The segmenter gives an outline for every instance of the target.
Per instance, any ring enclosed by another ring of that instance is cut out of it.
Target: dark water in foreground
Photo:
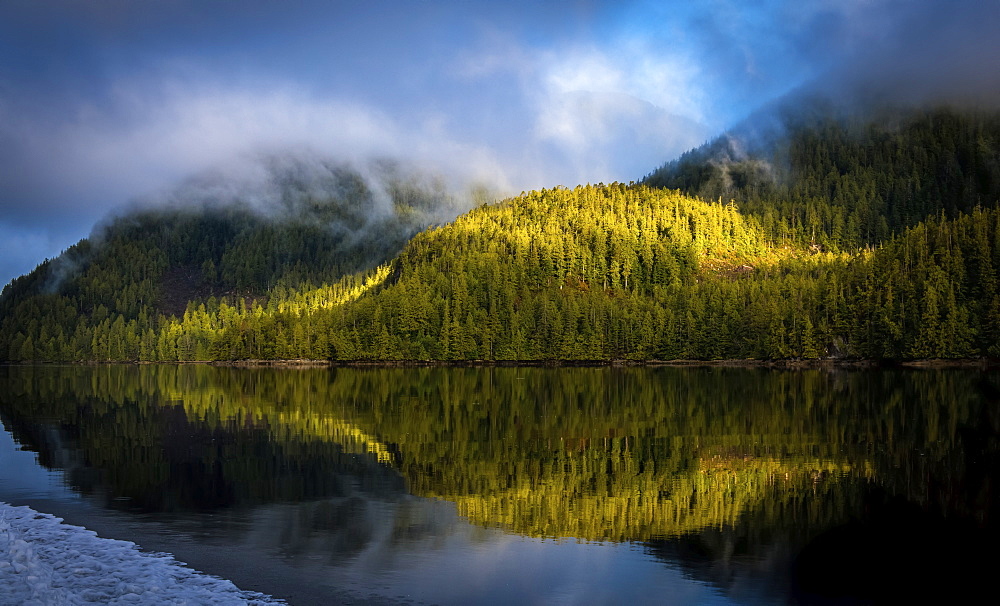
[[[110,537],[131,540],[252,589],[301,603],[748,604],[960,601],[982,588],[991,596],[1000,557],[1000,375],[964,370],[876,371],[787,371],[715,368],[560,368],[260,369],[166,366],[0,367],[0,500],[49,512]]]

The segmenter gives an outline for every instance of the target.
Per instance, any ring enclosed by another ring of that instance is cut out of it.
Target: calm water
[[[0,500],[49,512],[108,536],[135,541],[148,550],[169,551],[196,568],[231,579],[240,586],[302,603],[746,604],[959,601],[978,588],[992,592],[1000,541],[1000,375],[964,370],[878,371],[786,371],[715,368],[258,369],[166,366],[0,367]]]

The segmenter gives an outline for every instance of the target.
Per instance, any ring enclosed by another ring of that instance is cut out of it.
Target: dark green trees
[[[914,111],[887,109],[865,117],[837,116],[824,112],[813,118],[799,108],[785,117],[783,136],[763,139],[751,132],[730,134],[684,155],[651,173],[645,180],[650,185],[677,188],[710,199],[735,200],[745,212],[757,216],[769,240],[776,243],[791,239],[841,250],[876,244],[942,211],[950,218],[979,206],[994,206],[1000,195],[1000,116],[994,112],[959,111],[946,108]]]

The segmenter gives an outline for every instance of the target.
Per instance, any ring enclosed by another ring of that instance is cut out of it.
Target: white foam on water
[[[0,604],[34,606],[94,604],[161,604],[184,605],[280,604],[285,602],[260,593],[241,590],[231,582],[187,568],[169,554],[143,552],[132,542],[101,538],[93,531],[63,523],[60,518],[25,507],[16,507],[0,501]]]

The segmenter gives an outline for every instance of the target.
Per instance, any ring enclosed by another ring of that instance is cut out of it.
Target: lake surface
[[[341,368],[286,369],[156,365],[84,367],[0,366],[0,500],[49,512],[113,538],[130,540],[151,551],[167,551],[198,569],[297,604],[346,603],[692,604],[871,603],[962,599],[980,588],[992,593],[1000,555],[1000,375],[972,370],[782,370],[720,368]]]

